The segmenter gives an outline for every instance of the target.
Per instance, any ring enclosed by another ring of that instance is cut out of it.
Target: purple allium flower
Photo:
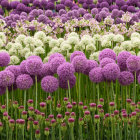
[[[66,10],[62,9],[60,11],[59,9],[59,14],[60,16],[67,13]]]
[[[122,71],[124,72],[120,72],[120,75],[118,79],[120,84],[125,86],[128,85],[129,85],[134,82],[134,77],[132,73],[128,71]]]
[[[19,65],[12,65],[8,66],[5,70],[9,70],[10,71],[14,74],[15,78],[21,74],[20,67]]]
[[[114,60],[110,58],[106,57],[107,58],[103,58],[100,62],[100,67],[102,67],[102,68],[108,64],[111,63],[115,63],[115,60]]]
[[[7,87],[12,85],[13,83],[14,85],[15,78],[14,74],[11,72],[7,70],[3,70],[5,71],[1,71],[0,74],[0,86],[3,87]]]
[[[47,7],[48,9],[53,10],[55,9],[55,6],[53,2],[48,2]]]
[[[70,8],[71,8],[73,4],[71,0],[65,0],[65,4],[64,2],[65,6],[66,6]]]
[[[86,70],[87,66],[87,60],[85,56],[75,56],[72,61],[72,63],[74,67],[76,72],[80,73],[81,72],[82,73]]]
[[[84,0],[78,0],[79,5],[80,4],[82,4],[86,1]]]
[[[113,18],[117,18],[119,15],[119,10],[117,9],[113,9],[111,16]]]
[[[6,9],[10,7],[8,6],[10,6],[8,1],[7,0],[3,0],[2,2],[1,0],[1,4],[2,8],[6,8]]]
[[[59,84],[60,88],[64,89],[68,89],[68,80],[69,82],[70,88],[73,88],[75,86],[76,82],[76,78],[73,74],[69,79],[65,79],[62,77],[63,78],[59,77]]]
[[[12,9],[16,9],[17,5],[21,2],[17,1],[12,1],[10,4],[10,5]]]
[[[116,0],[116,5],[118,5],[120,7],[124,5],[125,5],[125,1],[123,0]]]
[[[84,15],[86,12],[87,11],[83,8],[79,8],[78,10],[80,15]]]
[[[31,74],[32,75],[39,75],[40,72],[43,66],[42,60],[38,59],[28,59],[26,63],[26,68],[27,72]]]
[[[20,70],[22,74],[28,74],[27,69],[26,71],[26,66],[27,60],[23,60],[20,64]]]
[[[18,12],[19,11],[25,11],[26,7],[24,4],[20,3],[19,3],[16,8]]]
[[[135,72],[140,69],[140,61],[139,57],[135,56],[136,55],[132,55],[126,60],[126,64],[129,71],[134,72]]]
[[[97,67],[98,67],[98,63],[94,60],[87,60],[87,67],[84,72],[84,74],[89,75],[89,72],[93,69]]]
[[[22,3],[26,5],[28,5],[30,2],[30,0],[22,0]]]
[[[28,60],[33,59],[37,59],[42,60],[39,56],[33,55],[31,56],[30,56],[26,59]]]
[[[102,72],[102,68],[98,67],[93,69],[89,72],[89,77],[92,82],[99,83],[103,81],[104,79]]]
[[[108,81],[113,81],[117,79],[119,77],[120,73],[120,69],[118,65],[114,63],[110,63],[105,66],[104,67],[103,69],[102,67],[102,71],[104,78]]]
[[[107,2],[104,2],[100,3],[100,8],[104,8],[105,7],[109,8],[109,4]]]
[[[134,6],[128,6],[127,11],[132,13],[136,12],[136,10]]]
[[[58,79],[54,78],[56,77],[51,76],[47,76],[43,78],[41,82],[41,86],[44,91],[50,93],[51,93],[57,90],[59,85]]]
[[[31,77],[29,76],[31,75],[26,74],[22,74],[18,76],[16,80],[17,89],[18,88],[24,90],[26,90],[30,88],[33,84],[33,81]]]
[[[41,16],[40,14],[37,21],[39,22],[43,22],[42,23],[46,24],[48,19],[45,15],[41,14]]]
[[[40,1],[38,0],[34,0],[33,2],[33,6],[38,7],[40,7]]]
[[[103,19],[107,17],[107,15],[106,11],[100,11],[99,16],[102,20]]]
[[[97,8],[94,8],[91,10],[91,14],[94,15],[98,14],[98,9]]]
[[[29,15],[31,15],[35,17],[39,16],[39,13],[37,9],[35,9],[31,11]]]
[[[48,62],[50,62],[56,57],[60,57],[64,58],[64,56],[62,54],[58,53],[54,53],[51,55],[50,56],[48,60]]]
[[[116,55],[114,51],[108,48],[103,50],[102,50],[99,55],[99,61],[103,60],[102,59],[107,57],[108,58],[112,58],[110,59],[116,60]]]
[[[86,3],[83,3],[83,7],[84,9],[88,9],[89,7],[90,6]]]
[[[84,19],[88,20],[92,18],[93,18],[91,14],[88,13],[83,16],[84,18]]]
[[[70,57],[70,62],[72,62],[74,58],[74,57],[79,56],[81,56],[86,57],[84,53],[80,51],[76,51],[72,53]]]
[[[0,96],[4,94],[6,92],[6,88],[4,87],[0,87]]]
[[[49,62],[50,66],[50,70],[54,73],[58,72],[57,71],[57,68],[62,64],[67,61],[62,57],[56,57],[54,58]]]
[[[65,10],[65,5],[63,4],[57,4],[56,7],[56,11]],[[60,14],[59,13],[59,15],[60,15]]]
[[[127,11],[128,5],[123,5],[122,7],[121,5],[121,11],[122,9],[125,13]]]
[[[53,16],[53,12],[51,10],[47,10],[45,13],[46,16],[48,17],[52,17]]]
[[[74,66],[70,63],[66,62],[67,63],[64,63],[58,67],[57,72],[58,76],[65,79],[66,80],[70,78],[75,72]]]
[[[3,67],[8,65],[10,61],[10,57],[8,53],[6,52],[0,52],[0,67]]]

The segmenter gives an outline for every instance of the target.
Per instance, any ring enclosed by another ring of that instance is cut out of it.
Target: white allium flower
[[[27,37],[25,35],[21,34],[15,39],[16,44],[17,43],[24,44],[24,39]]]
[[[79,42],[79,38],[78,38],[74,36],[73,37],[69,37],[67,41],[68,41],[69,44],[73,46],[73,45],[77,45]]]
[[[140,34],[137,32],[133,32],[131,35],[131,39],[134,37],[138,37],[140,40]]]
[[[21,57],[25,57],[25,56],[29,51],[30,53],[30,48],[26,47],[24,49],[20,50],[19,49],[19,53]]]
[[[11,65],[15,65],[19,63],[20,61],[20,59],[16,56],[14,55],[10,57],[10,63]]]
[[[17,55],[17,50],[13,47],[9,50],[9,54],[12,55]]]
[[[4,45],[3,41],[2,40],[1,38],[0,41],[0,47],[1,49]]]
[[[93,44],[94,43],[90,44],[86,46],[86,50],[89,51],[94,52],[96,49],[95,45]]]
[[[140,52],[138,52],[137,56],[140,56]]]
[[[93,38],[92,40],[91,36],[87,35],[84,35],[81,39],[80,43],[85,46],[87,46],[89,44],[93,43]]]
[[[46,34],[42,31],[39,31],[35,33],[34,38],[38,39],[42,41],[44,43],[46,38]]]
[[[6,42],[6,36],[4,32],[0,32],[0,38],[5,44]]]
[[[35,39],[35,46],[38,47],[43,47],[43,42],[41,40],[37,39]]]
[[[49,44],[49,43],[52,39],[52,37],[51,36],[47,36],[45,39],[44,43]]]
[[[70,50],[72,47],[71,45],[66,42],[64,43],[62,43],[60,47],[61,50],[64,51]]]
[[[13,46],[14,49],[17,50],[22,50],[23,48],[21,44],[19,43],[14,43]]]
[[[124,36],[120,34],[117,34],[116,36],[115,34],[114,41],[120,43],[124,41]]]
[[[123,43],[122,41],[121,47],[125,50],[130,51],[132,47],[132,45],[131,41],[124,41]]]
[[[64,41],[64,39],[63,38],[59,38],[58,41],[60,46]]]
[[[49,58],[48,56],[44,58],[43,63],[47,63]]]
[[[95,34],[93,37],[94,41],[101,41],[101,36],[99,34]]]
[[[80,43],[75,46],[74,49],[76,51],[83,51],[85,49],[85,45],[82,45],[81,41]]]
[[[32,52],[29,52],[25,54],[25,55],[26,60],[29,56],[36,55]]]
[[[49,46],[51,48],[58,47],[59,45],[59,44],[58,40],[54,39],[52,39],[51,41],[50,39]]]
[[[68,36],[68,38],[72,37],[76,37],[79,38],[79,35],[75,32],[71,32]]]
[[[7,52],[8,54],[8,51],[4,49],[0,49],[0,52]]]
[[[132,48],[139,48],[140,50],[140,39],[137,37],[133,37],[131,40],[132,44]]]
[[[113,50],[117,55],[124,50],[123,49],[123,48],[119,46],[115,46]]]
[[[29,36],[24,39],[24,42],[27,48],[28,46],[32,51],[34,49],[35,43],[35,39],[32,37]]]
[[[123,13],[121,20],[124,22],[128,22],[126,23],[130,22],[131,18],[131,16],[127,11],[124,15]]]
[[[131,51],[129,52],[133,55],[135,55],[137,54],[133,51]]]
[[[8,50],[13,47],[13,44],[15,43],[9,42],[8,43],[5,48]]]
[[[56,53],[56,52],[60,53],[61,51],[61,49],[57,47],[53,47],[55,48],[52,48],[51,53]]]
[[[111,33],[107,35],[107,40],[110,41],[114,41],[115,35],[116,34]]]
[[[90,60],[94,60],[99,61],[99,59],[98,59],[100,51],[96,52],[95,52],[91,54],[89,58]]]
[[[111,45],[111,41],[109,41],[106,39],[104,39],[101,43],[102,47],[107,48],[105,47],[110,47]]]
[[[44,48],[40,47],[38,47],[34,49],[34,52],[36,55],[45,54],[45,52]]]

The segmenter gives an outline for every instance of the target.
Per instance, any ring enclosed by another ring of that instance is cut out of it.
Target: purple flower
[[[65,62],[67,63],[64,63],[58,67],[57,72],[58,76],[65,79],[65,80],[69,79],[73,74],[74,76],[75,71],[74,67],[71,63]]]
[[[30,88],[33,84],[33,81],[31,77],[29,76],[31,75],[26,74],[22,74],[18,76],[16,80],[17,89],[18,88],[24,90],[26,90]]]
[[[117,9],[113,9],[111,17],[113,18],[117,18],[119,15],[119,10]]]
[[[69,84],[70,88],[73,88],[75,86],[76,82],[76,78],[73,74],[69,79],[66,79],[62,77],[59,77],[59,84],[60,88],[64,89],[68,89],[68,82],[69,80]]]
[[[119,78],[118,79],[120,84],[125,86],[129,85],[134,82],[134,77],[132,73],[128,71],[123,71],[122,73],[121,71]]]
[[[3,67],[8,65],[10,61],[10,57],[8,53],[6,52],[0,52],[0,67]]]
[[[13,73],[7,70],[3,70],[5,71],[1,71],[0,74],[0,86],[2,87],[6,87],[10,86],[14,83],[15,79],[15,77]]]
[[[80,4],[82,4],[86,1],[84,0],[78,0],[79,5]]]
[[[4,87],[0,87],[0,96],[4,94],[6,92],[6,88]]]
[[[23,60],[20,64],[20,72],[23,74],[28,74],[27,69],[26,71],[26,66],[27,60]]]
[[[98,67],[98,63],[94,60],[87,60],[87,66],[84,72],[84,74],[89,75],[89,72],[93,69],[97,67]]]
[[[24,4],[20,3],[19,3],[16,8],[18,11],[25,11],[26,7]]]
[[[124,5],[125,5],[125,1],[123,0],[116,0],[116,5],[118,5],[120,7]]]
[[[50,56],[48,60],[48,62],[50,62],[56,57],[60,57],[64,58],[64,56],[62,54],[58,53],[54,53],[51,55]]]
[[[90,18],[93,18],[91,14],[88,13],[83,16],[86,20],[92,19]]]
[[[42,60],[38,59],[28,59],[26,63],[26,69],[29,74],[34,75],[39,75],[40,72],[43,66]]]
[[[65,9],[65,5],[63,4],[57,4],[56,6],[56,10],[59,11],[63,9],[64,10]]]
[[[136,10],[134,6],[128,6],[127,11],[132,13],[136,12]]]
[[[120,73],[120,69],[118,65],[114,63],[110,63],[108,64],[102,68],[102,71],[103,75],[107,81],[114,81],[119,77]]]
[[[21,2],[17,1],[12,1],[10,4],[10,5],[12,9],[16,9],[17,5]]]
[[[83,8],[79,8],[78,10],[80,15],[84,15],[86,12],[87,11]]]
[[[102,68],[98,67],[93,69],[89,72],[89,77],[92,82],[99,83],[103,81],[104,79],[102,72]]]
[[[121,5],[121,11],[122,9],[125,13],[127,11],[128,5],[123,5],[122,7]]]
[[[104,2],[100,3],[100,8],[104,8],[105,7],[109,8],[109,4],[107,2]]]
[[[50,2],[48,2],[47,7],[48,9],[53,10],[55,9],[55,7],[54,3]]]
[[[76,72],[81,73],[79,72],[83,73],[87,67],[87,60],[85,56],[75,56],[72,61],[72,63],[74,67]]]
[[[42,14],[41,16],[40,14],[37,21],[39,22],[43,22],[42,23],[46,24],[48,19],[45,15]]]
[[[111,63],[115,63],[115,60],[112,59],[107,57],[108,58],[103,58],[100,62],[100,67],[102,67],[102,68],[108,64]]]
[[[110,9],[111,12],[113,9],[118,9],[120,8],[116,5],[111,5],[109,9]]]
[[[10,7],[8,6],[10,6],[8,1],[7,0],[3,0],[2,2],[1,0],[1,4],[2,8],[6,8],[6,9]]]
[[[94,15],[98,14],[98,9],[97,8],[94,8],[91,10],[91,14]]]
[[[45,13],[46,16],[48,17],[52,17],[53,16],[53,12],[51,10],[47,10]]]
[[[107,15],[106,11],[100,11],[99,16],[102,20],[103,19],[107,17]]]
[[[81,56],[86,57],[84,53],[80,51],[76,51],[72,53],[70,57],[70,62],[72,62],[74,58],[74,57],[79,56]]]
[[[55,77],[51,76],[47,76],[43,78],[41,82],[41,86],[44,91],[50,93],[51,93],[57,90],[57,89],[59,85],[58,81]]]
[[[99,61],[103,60],[102,59],[107,57],[108,58],[112,58],[110,59],[116,60],[116,55],[114,51],[108,48],[103,50],[102,50],[99,55]]]
[[[34,0],[33,2],[33,6],[38,7],[40,7],[40,1],[38,0]]]
[[[71,0],[65,0],[65,4],[64,2],[65,6],[66,6],[70,8],[71,8],[73,4]]]
[[[140,75],[139,73],[138,80],[139,85],[140,83]]]
[[[37,59],[42,60],[39,56],[33,55],[31,56],[30,56],[26,59],[28,60],[33,59]]]

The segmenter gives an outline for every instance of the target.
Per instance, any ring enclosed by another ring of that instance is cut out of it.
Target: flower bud
[[[95,111],[96,109],[96,103],[90,103],[90,111]]]
[[[104,99],[102,98],[99,99],[99,104],[104,105]]]
[[[49,105],[52,101],[52,100],[51,96],[48,96],[47,98],[47,102]]]
[[[15,123],[15,120],[14,119],[10,119],[9,121],[9,125],[10,127],[14,127]]]
[[[67,121],[70,115],[70,112],[65,112],[65,118]]]
[[[100,116],[98,115],[94,115],[94,119],[95,123],[99,123],[100,121]]]
[[[35,138],[38,139],[40,138],[40,130],[36,130],[35,133]]]
[[[51,121],[51,126],[54,127],[56,126],[56,121],[57,120],[53,119]]]
[[[72,102],[72,106],[75,108],[77,104],[75,103],[77,102]]]
[[[83,102],[79,102],[78,108],[81,109],[83,108]]]
[[[115,106],[115,103],[114,102],[110,102],[109,105],[110,105],[110,109],[111,111],[114,110]]]
[[[0,124],[0,134],[3,129],[3,125],[1,121]]]
[[[44,131],[44,134],[47,136],[49,136],[49,128],[47,126]]]
[[[31,125],[32,124],[34,120],[31,116],[30,118],[29,116],[28,121]]]
[[[132,112],[131,115],[132,115],[131,119],[132,121],[136,121],[136,115],[137,113],[136,112]]]
[[[79,124],[79,125],[83,125],[84,123],[84,122],[83,118],[79,118],[79,122],[78,120]]]
[[[91,119],[90,112],[91,111],[85,111],[84,113],[84,117],[85,121],[89,121]]]
[[[67,128],[66,123],[62,123],[61,126],[61,130],[64,132],[66,132]]]
[[[23,119],[27,119],[27,111],[22,111],[22,115],[21,115]]]
[[[132,112],[133,110],[134,112],[136,108],[136,104],[132,102],[131,105]]]
[[[68,123],[70,127],[74,127],[74,125],[75,119],[73,118],[69,118],[68,121]]]
[[[54,120],[54,116],[55,115],[51,114],[47,117],[50,119],[50,122],[53,118]]]
[[[68,102],[68,98],[66,97],[64,97],[64,103],[66,106]]]
[[[8,119],[8,112],[4,112],[3,114],[3,118],[6,122]]]
[[[126,122],[128,121],[128,117],[127,113],[122,113],[122,119],[125,123]]]
[[[62,116],[63,115],[59,114],[57,116],[57,122],[60,123],[62,122]]]
[[[24,106],[19,106],[18,108],[20,113],[23,111],[24,111]]]
[[[46,119],[45,120],[45,125],[48,126],[50,125],[50,119],[48,118]]]
[[[56,111],[60,113],[61,111],[61,105],[59,104],[57,104]]]
[[[34,129],[38,129],[39,127],[39,122],[38,121],[34,121],[33,123],[33,127]]]
[[[99,112],[100,117],[102,118],[104,115],[104,110],[102,109],[100,109]]]
[[[6,107],[7,106],[3,105],[1,107],[1,111],[3,114],[6,110]]]
[[[46,103],[45,102],[41,102],[40,104],[40,108],[41,110],[45,110],[46,108]]]
[[[13,103],[13,107],[16,108],[18,108],[18,101],[14,101]]]
[[[71,118],[74,118],[75,120],[76,116],[75,112],[71,112],[71,116],[70,114]]]
[[[68,112],[72,112],[72,105],[70,104],[68,104],[67,107]]]
[[[28,107],[28,111],[30,116],[34,115],[34,108],[32,107]]]
[[[33,107],[33,100],[31,99],[30,98],[27,102],[28,107]]]
[[[100,103],[97,107],[99,110],[103,108],[103,107]]]

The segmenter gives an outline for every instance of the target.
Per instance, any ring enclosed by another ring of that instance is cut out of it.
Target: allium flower
[[[139,48],[140,50],[140,39],[136,37],[134,37],[131,39],[132,45],[132,47],[135,48]]]
[[[97,67],[98,67],[98,63],[94,60],[87,60],[87,66],[84,72],[84,74],[88,75],[91,70]]]
[[[34,49],[34,52],[36,55],[45,54],[45,52],[44,48],[40,47],[38,47]]]
[[[72,53],[70,57],[70,62],[72,62],[74,58],[74,57],[78,56],[82,56],[85,57],[85,54],[83,52],[79,51],[76,51]]]
[[[18,88],[24,90],[26,90],[30,88],[33,84],[33,81],[31,77],[29,76],[31,75],[26,74],[22,74],[18,76],[16,80],[17,89]]]
[[[27,72],[31,74],[32,75],[39,75],[40,72],[43,66],[42,60],[38,59],[28,59],[26,63],[26,66]]]
[[[4,94],[6,92],[6,88],[4,87],[0,87],[0,96]]]
[[[75,56],[72,61],[72,63],[74,67],[76,72],[81,73],[79,72],[83,73],[87,67],[87,60],[85,56]]]
[[[115,63],[115,60],[114,60],[110,58],[103,58],[100,62],[100,67],[102,67],[102,68],[108,64],[111,63]]]
[[[140,69],[140,61],[139,57],[135,56],[136,55],[132,55],[126,60],[126,64],[129,71],[134,72],[135,72]]]
[[[8,53],[4,52],[0,52],[0,66],[3,67],[8,65],[10,61],[10,57]]]
[[[106,39],[104,39],[101,43],[102,47],[107,48],[105,47],[110,47],[111,45],[111,41],[110,41]]]
[[[94,8],[91,10],[91,14],[94,15],[98,14],[98,9],[97,8]]]
[[[120,34],[117,34],[116,36],[115,34],[114,41],[120,43],[124,41],[124,36]]]
[[[60,57],[64,58],[65,57],[61,54],[59,53],[55,53],[51,55],[50,56],[48,60],[48,62],[50,62],[56,57]]]
[[[60,88],[64,89],[68,89],[68,82],[69,80],[69,84],[70,88],[73,88],[75,86],[76,82],[76,78],[73,74],[69,79],[66,79],[62,77],[63,78],[59,77],[59,84]]]
[[[121,16],[123,17],[121,18],[123,22],[128,22],[126,23],[130,22],[131,18],[130,14],[127,12]]]
[[[132,49],[132,42],[130,40],[122,42],[120,47],[121,47],[126,50],[129,51]]]
[[[116,55],[114,51],[110,49],[107,48],[107,49],[102,50],[99,55],[99,61],[103,60],[102,59],[107,57],[112,59],[115,60],[116,60]]]
[[[103,75],[107,81],[113,81],[117,79],[119,77],[120,73],[120,69],[118,65],[114,63],[110,63],[108,64],[102,68],[102,71]]]
[[[138,80],[139,85],[140,83],[140,75],[139,73]]]
[[[14,85],[15,78],[14,74],[11,72],[7,70],[3,70],[5,71],[1,71],[0,74],[0,86],[3,87],[7,87],[12,85],[13,83]]]
[[[74,76],[75,71],[74,67],[71,63],[65,62],[67,63],[64,63],[58,67],[57,72],[58,76],[65,79],[65,80],[69,79],[73,74]]]
[[[26,66],[27,60],[23,60],[20,64],[20,70],[22,74],[28,74],[27,69],[26,71]]]
[[[44,41],[45,43],[46,35],[43,31],[39,31],[35,33],[34,38],[37,39],[41,40],[43,43]]]
[[[4,32],[0,32],[0,38],[5,44],[6,42],[6,36]]]
[[[126,85],[124,86],[129,85],[134,82],[134,77],[132,73],[128,71],[123,71],[122,73],[121,71],[119,78],[118,77],[119,83],[122,85]]]
[[[41,60],[42,59],[38,56],[34,55],[30,56],[26,59],[29,60],[33,59],[37,59]]]
[[[51,39],[49,42],[49,47],[52,48],[60,46],[59,45],[59,44],[58,40],[54,39]]]
[[[41,86],[44,91],[50,93],[51,93],[57,90],[57,89],[59,85],[58,81],[55,77],[51,76],[47,76],[43,78],[41,82]]]
[[[103,81],[104,79],[102,72],[102,68],[98,67],[97,68],[93,68],[89,73],[89,77],[92,82],[99,83]]]
[[[25,40],[26,36],[22,34],[21,34],[17,36],[15,42],[18,43],[23,44],[24,42],[24,38]]]
[[[20,60],[16,55],[15,57],[14,55],[10,57],[10,64],[15,65],[19,63],[20,61]]]

